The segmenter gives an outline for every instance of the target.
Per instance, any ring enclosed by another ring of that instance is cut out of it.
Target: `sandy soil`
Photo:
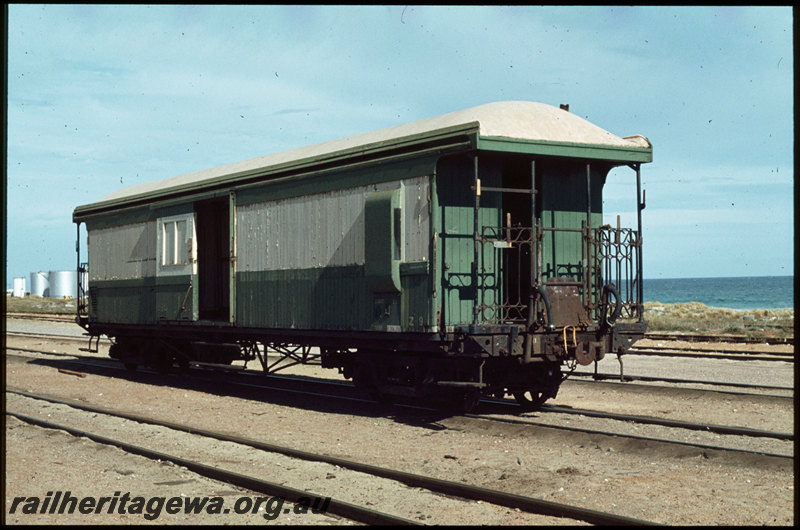
[[[11,350],[6,361],[6,386],[222,431],[287,446],[454,480],[661,523],[687,525],[788,525],[794,522],[794,473],[792,461],[749,456],[550,428],[536,424],[603,426],[602,421],[578,416],[561,417],[539,413],[489,415],[498,419],[456,417],[383,405],[249,391],[230,391],[224,386],[190,384],[178,376],[159,377],[124,373],[112,377],[89,369],[85,378],[57,372],[59,357]],[[370,503],[384,511],[427,524],[575,524],[567,521],[480,503],[459,501],[350,471],[262,453],[233,444],[210,441],[166,429],[91,414],[6,393],[6,409],[40,417],[221,466],[319,494],[361,504]],[[117,491],[145,497],[222,496],[229,507],[240,498],[261,496],[210,480],[170,464],[155,462],[58,431],[47,430],[6,418],[6,521],[16,524],[137,524],[150,522],[140,514],[101,513],[64,515],[32,514],[8,512],[15,497],[46,497],[49,491],[71,491],[76,496],[113,496]],[[794,432],[793,402],[775,398],[625,389],[581,383],[565,385],[554,403],[651,415]],[[626,425],[627,432],[792,454],[794,444],[757,439],[735,440],[713,434]],[[175,524],[265,524],[264,513],[231,514],[162,514],[151,522]],[[764,367],[744,362],[726,369],[745,380],[762,377],[768,380],[793,382],[793,367],[788,363],[763,362]],[[283,524],[351,524],[325,514],[297,514],[290,510],[272,522]],[[78,345],[9,338],[7,346],[78,354]],[[626,373],[662,369],[671,362],[663,357],[638,364],[633,357],[625,360]],[[617,360],[611,359],[604,371],[612,371]],[[325,371],[326,376],[339,379],[334,371]],[[302,368],[308,373],[318,373],[316,368]]]

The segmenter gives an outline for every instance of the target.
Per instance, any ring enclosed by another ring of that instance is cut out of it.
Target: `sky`
[[[35,271],[76,269],[76,230],[71,211],[121,188],[422,119],[495,101],[524,100],[570,105],[570,111],[619,136],[645,135],[653,144],[653,162],[642,166],[642,181],[648,204],[643,212],[644,278],[665,278],[792,275],[794,271],[793,10],[789,7],[338,6],[9,5],[7,35],[6,285]],[[607,221],[635,228],[635,177],[629,168],[613,170],[606,185],[603,206]]]

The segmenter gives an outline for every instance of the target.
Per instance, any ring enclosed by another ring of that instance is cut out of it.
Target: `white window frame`
[[[157,222],[156,275],[161,276],[190,275],[195,273],[196,267],[196,242],[194,213],[178,215],[159,218]],[[183,237],[179,237],[178,225],[185,222],[185,229]],[[172,244],[171,250],[166,248],[166,244]],[[170,263],[165,262],[169,258]]]

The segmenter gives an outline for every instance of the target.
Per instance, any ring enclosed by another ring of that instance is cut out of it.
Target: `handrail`
[[[587,244],[582,245],[582,257],[580,268],[585,262],[593,273],[577,271],[575,280],[553,281],[554,275],[531,286],[535,299],[533,308],[536,315],[543,309],[539,288],[549,285],[570,286],[578,287],[584,308],[589,316],[598,324],[602,324],[605,318],[602,313],[608,310],[606,299],[609,285],[613,286],[615,296],[614,313],[621,319],[640,318],[643,307],[640,292],[641,277],[638,267],[641,245],[635,229],[612,228],[608,224],[590,230],[541,226],[537,224],[533,227],[483,226],[477,238],[481,244],[493,246],[496,252],[512,252],[503,259],[519,259],[524,252],[535,255],[532,251],[542,245],[535,235],[546,231],[584,233],[584,240]],[[520,287],[526,283],[521,280],[529,273],[521,267],[521,261],[517,264],[516,273],[520,276],[515,283],[513,278],[504,278],[502,299],[494,298],[495,303],[485,303],[482,289],[499,289],[498,282],[476,287],[475,300],[480,300],[475,313],[483,322],[512,322],[521,324],[528,321],[529,304],[527,300],[528,293],[522,293]],[[495,274],[508,274],[508,261],[504,261],[504,269]],[[480,278],[492,275],[481,268]],[[509,283],[518,288],[510,293]],[[482,261],[486,259],[483,252],[480,252]],[[586,285],[587,280],[593,285]]]

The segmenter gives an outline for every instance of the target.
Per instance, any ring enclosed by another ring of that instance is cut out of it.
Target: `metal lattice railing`
[[[608,304],[621,304],[619,319],[636,319],[641,317],[643,308],[641,299],[639,261],[641,243],[635,230],[604,226],[590,230],[591,237],[587,239],[585,229],[566,229],[534,227],[493,227],[483,226],[478,242],[484,246],[491,245],[493,252],[480,251],[480,265],[478,271],[478,320],[485,323],[522,323],[527,320],[529,303],[530,287],[540,284],[541,278],[536,277],[531,258],[541,246],[541,238],[543,233],[572,232],[583,240],[580,260],[574,265],[580,270],[572,271],[568,275],[581,285],[578,290],[586,313],[596,321],[601,321],[601,311],[610,311],[609,307],[604,307],[604,288],[609,284],[613,284],[614,289],[619,296],[618,300],[606,293]],[[540,275],[553,276],[554,272],[539,269]],[[535,310],[541,309],[537,299]],[[589,270],[585,270],[584,263],[589,264]],[[561,263],[554,271],[563,268]],[[555,245],[555,239],[551,239],[551,245]]]
[[[522,285],[531,285],[521,280],[525,274],[532,279],[530,252],[533,247],[533,229],[529,227],[493,227],[483,226],[481,236],[482,244],[492,245],[494,252],[492,263],[496,266],[502,267],[502,281],[500,290],[495,289],[491,296],[501,303],[486,303],[487,293],[485,288],[481,290],[480,304],[478,308],[480,322],[520,322],[526,320],[529,292],[523,290]],[[486,269],[486,253],[480,253],[483,257],[480,276],[484,280],[489,274]]]
[[[620,318],[625,319],[637,319],[642,316],[643,308],[641,297],[641,280],[639,266],[639,257],[641,250],[641,241],[638,236],[636,230],[630,229],[613,228],[607,225],[594,229],[595,267],[600,275],[596,284],[596,296],[599,300],[603,286],[612,282],[619,295],[621,305]]]

